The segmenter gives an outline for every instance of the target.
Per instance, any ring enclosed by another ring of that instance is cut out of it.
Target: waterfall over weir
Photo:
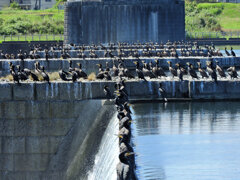
[[[115,113],[110,121],[108,126],[102,138],[98,153],[96,154],[93,169],[89,171],[87,179],[90,180],[113,180],[117,179],[116,168],[116,166],[119,161],[118,156],[119,152],[118,137],[115,135],[118,134],[118,124],[117,113]]]

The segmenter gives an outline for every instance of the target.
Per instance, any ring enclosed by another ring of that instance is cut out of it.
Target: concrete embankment
[[[159,87],[159,82],[162,82],[163,88],[165,89],[167,98],[172,99],[188,99],[197,100],[204,99],[208,100],[223,99],[240,99],[240,80],[221,80],[217,81],[217,83],[211,80],[186,80],[182,81],[174,80],[151,80],[147,81],[127,80],[126,83],[126,88],[130,99],[161,99],[161,95],[158,89]],[[108,85],[111,91],[114,92],[114,81],[86,81],[84,82],[69,83],[67,82],[53,82],[49,85],[46,83],[22,83],[20,86],[16,84],[10,83],[0,83],[0,101],[22,101],[26,100],[41,101],[51,100],[52,101],[73,101],[77,100],[100,99],[106,99],[103,91],[104,85]]]
[[[0,83],[0,176],[2,179],[37,180],[44,179],[59,180],[72,179],[84,177],[88,170],[93,164],[94,155],[96,154],[104,132],[114,111],[114,105],[99,99],[105,99],[103,91],[104,84],[108,86],[113,93],[115,81],[98,81],[90,82],[89,81],[72,83],[66,82],[53,82],[49,85],[46,83],[23,83],[19,85],[11,83]],[[130,100],[162,100],[159,90],[159,82],[162,82],[162,86],[166,92],[166,97],[170,99],[210,100],[227,99],[240,99],[240,80],[220,80],[216,83],[210,80],[200,81],[201,80],[193,81],[161,81],[157,80],[143,81],[134,81],[126,81],[126,89],[129,94]]]
[[[32,92],[34,86],[23,85],[15,89],[15,85],[5,85],[1,88],[0,105],[0,180],[14,179],[23,180],[41,180],[45,179],[58,180],[62,180],[80,178],[87,173],[88,169],[93,165],[94,156],[97,152],[103,134],[114,111],[113,105],[101,100],[86,100],[80,101],[66,98],[56,101],[50,98],[36,99],[30,96],[36,94]],[[6,94],[10,91],[11,95]],[[19,94],[25,94],[24,96]]]
[[[213,61],[213,65],[217,61],[219,61],[219,65],[224,68],[231,66],[240,66],[240,57],[215,57],[211,58],[201,57],[182,57],[177,59],[175,58],[162,58],[154,57],[152,58],[142,58],[138,59],[130,58],[125,58],[123,59],[123,63],[126,67],[130,69],[133,69],[137,66],[132,62],[136,61],[140,61],[144,60],[146,62],[153,62],[155,65],[155,59],[159,59],[160,61],[159,65],[164,68],[167,69],[169,65],[166,61],[170,61],[174,64],[179,62],[180,64],[185,66],[186,62],[190,62],[194,67],[198,67],[197,62],[201,62],[203,68],[207,67],[206,66],[206,61]],[[30,59],[22,61],[20,60],[9,60],[4,59],[0,60],[0,75],[3,74],[8,74],[9,72],[9,62],[11,62],[15,65],[21,65],[22,68],[34,69],[34,64],[37,60],[41,65],[43,65],[47,71],[58,71],[61,69],[67,69],[69,68],[69,64],[68,60],[50,59],[52,60],[47,61],[44,59],[32,60]],[[99,63],[103,64],[103,68],[105,68],[105,63],[107,62],[109,63],[109,67],[112,67],[113,61],[113,59],[109,58],[86,58],[85,60],[76,58],[72,58],[73,62],[73,67],[77,67],[77,63],[81,63],[83,67],[83,70],[87,72],[88,73],[94,72],[98,72],[98,66],[95,65]]]

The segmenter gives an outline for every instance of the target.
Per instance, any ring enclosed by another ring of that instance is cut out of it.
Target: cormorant
[[[177,73],[179,80],[183,81],[183,72],[182,71],[179,63],[174,64],[177,66]]]
[[[122,117],[124,118],[120,119],[119,124],[119,129],[122,129],[124,127],[130,131],[130,126],[131,120],[127,117]]]
[[[188,67],[188,71],[191,77],[194,78],[199,79],[199,77],[197,75],[196,71],[194,69],[192,64],[188,62],[187,63]]]
[[[226,77],[226,75],[223,69],[218,65],[219,63],[220,62],[216,61],[216,69],[218,73],[220,76],[221,77],[227,78]]]
[[[112,69],[114,78],[115,77],[117,77],[119,73],[119,70],[114,61],[113,62],[113,66]]]
[[[107,80],[112,80],[112,79],[108,71],[104,71],[104,79]]]
[[[49,58],[49,53],[47,49],[45,49],[45,58],[47,62]]]
[[[155,60],[155,64],[156,63],[154,68],[152,69],[154,70],[152,70],[156,77],[160,76],[160,77],[164,76],[162,77],[167,77],[163,69],[161,69],[163,68],[159,66],[159,62],[161,62],[159,60]]]
[[[119,147],[120,153],[127,151],[133,153],[134,153],[134,151],[132,147],[127,141],[126,139],[127,139],[126,135],[120,135],[119,138]],[[129,156],[129,160],[131,164],[132,164],[134,169],[136,168],[135,163],[135,156]]]
[[[74,70],[71,72],[72,76],[72,82],[73,82],[77,81],[78,77],[78,73]]]
[[[131,110],[127,102],[125,102],[124,105],[124,109],[130,114],[132,114]]]
[[[129,143],[130,142],[131,132],[130,130],[124,127],[123,128],[119,130],[119,135],[124,135],[124,133],[127,137],[127,142]]]
[[[49,86],[50,84],[50,80],[48,75],[45,71],[45,69],[43,65],[41,69],[42,69],[42,70],[41,74],[43,78],[43,80],[48,82]]]
[[[87,75],[82,69],[82,64],[81,63],[77,63],[77,64],[79,67],[76,72],[78,73],[78,78],[82,78],[87,79],[88,76]]]
[[[72,66],[73,63],[72,60],[67,61],[69,62],[69,72],[75,71],[74,70],[73,66],[72,68],[73,64]]]
[[[25,56],[24,55],[22,51],[23,50],[20,50],[18,55],[17,56],[20,60],[24,61]]]
[[[19,80],[19,76],[18,75],[15,71],[15,67],[12,63],[12,62],[9,63],[10,67],[10,74],[12,75],[14,83],[17,82],[19,84],[20,84]]]
[[[136,178],[135,176],[133,164],[131,164],[128,157],[134,155],[134,153],[130,152],[123,152],[119,154],[119,159],[120,161],[117,166],[117,180],[135,180]]]
[[[144,66],[143,69],[143,71],[144,75],[150,77],[150,79],[155,78],[158,76],[154,76],[156,75],[152,72],[151,65],[150,65],[146,63],[145,64],[143,60],[142,62]]]
[[[211,61],[208,61],[207,64],[207,68],[206,68],[208,73],[215,82],[217,82],[217,76],[216,72],[213,67],[213,65]]]
[[[198,66],[198,70],[200,73],[203,79],[204,78],[208,78],[209,77],[204,69],[201,68],[201,63],[199,62],[197,62]]]
[[[97,65],[99,68],[99,72],[96,77],[98,79],[104,79],[105,75],[104,77],[104,71],[102,67],[102,64],[97,64]]]
[[[225,52],[227,56],[230,56],[230,53],[228,52],[226,46],[225,48]]]
[[[63,81],[68,81],[70,80],[66,77],[70,74],[62,69],[58,72],[60,77]]]
[[[139,79],[142,79],[146,81],[146,80],[142,71],[140,68],[139,62],[137,61],[135,61],[134,64],[136,64],[136,72],[138,76]]]
[[[235,57],[236,57],[235,51],[234,53],[232,46],[231,48],[231,55]]]
[[[176,68],[175,70],[172,66],[172,62],[171,61],[167,61],[167,62],[169,65],[169,71],[171,72],[173,79],[175,75],[176,77],[177,75],[177,73]]]
[[[37,75],[41,75],[41,71],[40,68],[41,70],[40,65],[38,61],[34,63],[35,71],[35,72]]]
[[[119,135],[119,139],[120,149],[120,153],[121,153],[125,151],[134,152],[133,148],[131,147],[127,141],[128,137],[124,134],[125,135]],[[125,146],[121,146],[122,142],[124,145]]]
[[[38,77],[35,73],[31,72],[30,71],[30,75],[34,82],[35,81],[39,81],[39,78]]]
[[[104,87],[104,93],[107,99],[111,99],[112,96],[109,88],[106,84]]]
[[[23,71],[23,69],[22,71],[20,65],[17,65],[17,68],[18,72],[17,72],[19,79],[23,81],[28,79],[28,77]]]
[[[163,89],[162,84],[160,81],[159,85],[159,89],[161,96],[166,103],[168,101],[166,97],[166,92],[164,88]]]
[[[232,66],[228,68],[227,71],[231,78],[231,79],[238,78],[238,74],[235,68],[235,66]]]
[[[110,69],[107,61],[106,63],[106,67],[105,71],[108,72],[110,71]]]
[[[125,77],[129,78],[127,79],[131,79],[135,78],[131,73],[129,69],[128,68],[124,68],[123,72]]]

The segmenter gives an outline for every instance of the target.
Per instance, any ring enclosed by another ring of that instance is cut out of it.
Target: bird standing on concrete
[[[230,56],[230,53],[228,52],[226,46],[225,48],[225,52],[227,56]]]
[[[218,73],[218,74],[221,76],[219,77],[226,78],[226,75],[223,69],[219,66],[219,62],[217,60],[216,62],[216,69]]]
[[[211,76],[212,80],[214,80],[217,84],[217,74],[214,68],[213,69],[213,65],[212,61],[208,61],[206,62],[207,64],[207,71],[210,76]]]
[[[45,69],[43,65],[41,68],[41,71],[42,69],[41,74],[42,76],[44,81],[47,81],[50,86],[50,80],[48,75],[45,71]]]
[[[201,78],[208,78],[209,77],[206,72],[201,66],[201,62],[197,62],[198,66],[198,71],[199,71],[201,76],[203,77]]]
[[[236,57],[235,51],[234,53],[232,46],[231,48],[231,55],[235,57]]]
[[[238,78],[238,74],[236,70],[235,66],[232,66],[228,68],[227,71],[231,78],[231,79]]]
[[[179,76],[177,74],[177,70],[172,67],[172,62],[170,61],[166,62],[169,64],[169,71],[171,72],[172,76],[172,78]]]
[[[134,169],[133,165],[131,164],[129,160],[129,156],[131,156],[135,154],[131,152],[125,152],[127,151],[120,153],[119,155],[119,159],[120,161],[117,166],[117,180],[134,180],[136,179],[135,174],[133,169]]]
[[[166,97],[166,92],[164,88],[163,89],[162,84],[160,81],[159,86],[159,91],[163,100],[165,101],[163,102],[167,102],[168,101]]]
[[[194,69],[193,65],[191,63],[187,62],[186,64],[188,65],[188,70],[189,74],[192,78],[193,79],[194,78],[199,79],[199,78],[195,70]]]
[[[111,99],[112,95],[110,90],[108,86],[106,84],[104,87],[104,93],[107,99]]]
[[[146,80],[142,71],[140,68],[139,62],[137,61],[135,61],[134,64],[136,64],[136,72],[138,76],[139,79],[143,79],[145,82]]]
[[[183,72],[182,71],[179,63],[174,64],[177,66],[177,74],[180,81],[183,81]]]

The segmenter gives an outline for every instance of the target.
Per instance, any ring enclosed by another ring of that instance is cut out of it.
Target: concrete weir
[[[0,178],[5,179],[32,180],[52,179],[50,180],[85,179],[88,171],[94,164],[94,157],[97,152],[103,134],[108,125],[109,121],[114,113],[114,107],[112,102],[105,100],[105,96],[103,90],[104,85],[108,85],[113,93],[115,81],[85,81],[76,83],[62,82],[40,83],[23,83],[19,85],[12,83],[0,83]],[[130,100],[162,100],[161,95],[158,89],[161,81],[166,93],[167,98],[174,100],[179,99],[199,100],[240,99],[240,80],[219,80],[217,83],[210,80],[197,81],[186,80],[181,82],[177,80],[166,81],[156,80],[142,81],[130,80],[126,82],[126,89],[129,94]]]
[[[211,80],[188,80],[180,81],[176,80],[152,80],[146,81],[130,80],[126,81],[126,88],[130,99],[146,99],[150,100],[161,99],[161,95],[158,89],[159,87],[159,83],[161,82],[166,92],[167,98],[172,99],[185,99],[198,100],[203,99],[207,100],[228,99],[240,99],[240,80],[230,80],[222,79],[215,82]],[[85,81],[73,83],[63,82],[57,82],[53,82],[49,85],[46,83],[22,83],[19,87],[19,85],[11,83],[0,83],[0,101],[26,101],[24,100],[33,101],[78,101],[82,100],[105,99],[105,96],[103,91],[104,85],[108,85],[112,93],[114,92],[115,81]]]
[[[89,169],[94,163],[94,157],[97,152],[103,134],[114,112],[114,106],[103,100],[84,100],[80,101],[69,98],[62,99],[57,101],[51,96],[38,95],[37,99],[30,96],[35,95],[34,90],[35,85],[23,84],[18,87],[12,84],[1,84],[0,117],[0,180],[16,179],[21,180],[41,180],[45,179],[58,180],[74,179],[78,178],[83,179]],[[8,94],[9,90],[12,95]]]

